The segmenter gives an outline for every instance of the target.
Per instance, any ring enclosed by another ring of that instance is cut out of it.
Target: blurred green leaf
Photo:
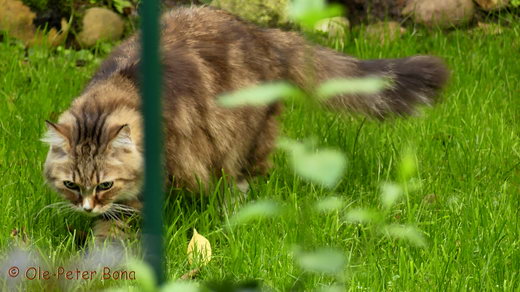
[[[335,249],[327,248],[320,248],[313,252],[296,252],[297,261],[301,268],[308,271],[319,273],[332,274],[336,274],[342,272],[346,264],[346,260],[344,254],[340,251]]]
[[[151,267],[146,263],[140,260],[135,259],[131,259],[128,263],[128,269],[135,272],[136,277],[136,281],[140,287],[140,291],[152,292],[157,290],[157,282],[153,271]]]
[[[293,0],[289,8],[289,15],[294,21],[298,23],[303,27],[312,30],[317,22],[323,19],[327,18],[341,15],[343,12],[343,7],[337,4],[333,4],[327,5],[324,0]]]
[[[267,83],[239,90],[226,94],[220,96],[217,100],[217,104],[224,107],[253,106],[260,106],[269,104],[281,99],[291,97],[297,97],[301,95],[302,91],[296,87],[286,82],[276,82],[272,83]]]
[[[421,231],[417,228],[413,226],[408,225],[404,225],[392,224],[393,225],[388,225],[383,228],[383,233],[387,236],[397,239],[405,240],[416,246],[421,247],[426,247],[427,245],[426,241]]]
[[[278,203],[271,201],[264,200],[266,201],[259,201],[251,203],[241,208],[238,213],[233,216],[230,220],[230,225],[244,224],[257,219],[267,218],[276,216],[280,214],[281,208]]]
[[[130,1],[124,0],[113,0],[113,2],[114,6],[118,13],[123,14],[125,8],[132,7],[132,3]]]
[[[379,213],[373,210],[366,209],[360,208],[356,208],[358,209],[353,209],[347,212],[345,217],[346,221],[353,223],[373,223],[371,222],[379,221],[380,217]]]
[[[410,149],[406,149],[403,153],[399,165],[399,176],[402,181],[405,182],[407,181],[415,174],[417,166],[416,163],[416,157],[414,152]]]
[[[167,283],[161,287],[160,292],[196,292],[200,291],[200,289],[199,284],[195,282],[181,281],[174,281],[176,282],[171,282]]]
[[[334,285],[332,286],[324,287],[320,289],[316,290],[319,292],[343,292],[347,289],[345,287],[338,285]]]
[[[280,139],[278,143],[278,147],[288,152],[294,169],[297,174],[310,181],[331,188],[335,186],[341,178],[344,172],[346,165],[346,159],[343,153],[335,150],[325,149],[314,151],[305,145],[288,139]]]
[[[374,94],[379,92],[388,86],[388,82],[383,78],[371,77],[364,78],[336,79],[328,80],[322,83],[317,89],[316,93],[320,99],[325,99],[337,96],[343,94]]]
[[[381,186],[381,199],[382,203],[385,208],[389,208],[393,206],[400,197],[402,195],[403,191],[400,185],[394,183],[386,182],[388,183],[383,183]]]
[[[338,210],[342,208],[344,204],[344,200],[341,198],[335,196],[331,196],[321,200],[316,203],[316,209],[321,212],[329,212]]]

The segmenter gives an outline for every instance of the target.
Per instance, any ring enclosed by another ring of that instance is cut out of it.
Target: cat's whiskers
[[[132,208],[127,208],[119,206],[115,206],[117,207],[113,208],[113,211],[117,211],[130,214],[137,213],[138,211]]]
[[[49,209],[54,209],[59,213],[63,211],[64,210],[74,210],[72,206],[69,202],[57,202],[48,205],[42,208],[37,214],[35,218],[38,218],[39,216],[44,210]]]
[[[117,220],[117,219],[110,209],[106,211],[107,212],[102,213],[108,217],[108,219],[113,220]]]
[[[115,212],[119,212],[125,215],[132,215],[136,213],[140,213],[138,212],[140,211],[132,207],[126,205],[115,203],[114,202],[109,210]]]

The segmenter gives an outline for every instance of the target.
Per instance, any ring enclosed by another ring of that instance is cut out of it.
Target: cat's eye
[[[96,188],[98,191],[102,191],[110,189],[113,185],[113,182],[111,181],[107,182],[104,182],[98,185]]]
[[[73,182],[71,181],[63,181],[64,186],[68,188],[68,189],[75,190],[79,190],[79,186]]]

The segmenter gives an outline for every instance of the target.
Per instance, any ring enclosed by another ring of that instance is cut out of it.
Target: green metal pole
[[[144,200],[143,215],[142,241],[144,252],[145,261],[153,267],[159,284],[164,281],[163,235],[163,225],[162,221],[164,184],[163,175],[163,169],[161,161],[162,153],[162,142],[161,83],[159,48],[160,31],[159,33],[160,4],[158,0],[143,0],[140,13],[141,17],[141,86],[142,108],[144,120],[144,145],[145,171],[143,196]]]

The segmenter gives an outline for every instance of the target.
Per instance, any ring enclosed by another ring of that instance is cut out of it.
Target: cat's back
[[[202,86],[207,88],[207,96],[212,96],[267,81],[280,79],[284,74],[287,67],[287,60],[291,58],[277,49],[277,42],[285,41],[273,38],[273,32],[278,32],[277,36],[282,35],[292,39],[295,35],[277,30],[262,28],[241,19],[223,10],[207,7],[192,7],[169,11],[162,17],[161,38],[161,44],[165,74],[171,73],[172,76],[179,76],[184,79],[194,81],[192,86]],[[177,85],[182,88],[182,83]]]
[[[285,61],[279,55],[272,51],[273,41],[266,32],[267,30],[246,22],[223,10],[204,6],[200,7],[191,7],[174,9],[163,14],[160,25],[162,62],[165,76],[167,80],[174,75],[185,81],[191,80],[192,86],[201,85],[200,81],[210,87],[213,94],[235,89],[248,84],[263,80],[275,79],[279,76],[278,67]],[[117,47],[104,61],[91,80],[87,89],[101,80],[108,79],[114,74],[124,71],[136,71],[140,62],[140,37],[138,32]],[[181,88],[187,85],[180,82]]]
[[[263,29],[244,21],[233,15],[223,10],[205,6],[193,6],[188,8],[180,8],[171,10],[163,14],[161,21],[161,35],[164,47],[176,42],[184,42],[188,45],[194,45],[201,42],[231,42],[246,39],[253,40],[252,38]]]

